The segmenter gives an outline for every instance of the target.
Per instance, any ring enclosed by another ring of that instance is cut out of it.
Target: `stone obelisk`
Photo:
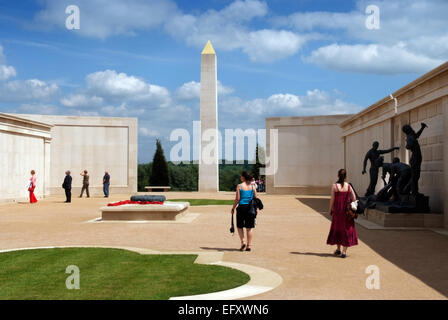
[[[201,56],[201,76],[200,99],[200,118],[201,124],[199,156],[199,192],[219,192],[218,172],[219,142],[218,136],[217,81],[217,61],[216,54],[210,41],[208,41],[203,50]]]

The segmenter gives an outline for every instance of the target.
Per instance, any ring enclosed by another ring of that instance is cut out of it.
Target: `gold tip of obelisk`
[[[202,52],[202,55],[207,54],[216,54],[212,45],[210,41],[208,41],[204,48]]]

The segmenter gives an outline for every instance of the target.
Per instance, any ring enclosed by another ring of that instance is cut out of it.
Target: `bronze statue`
[[[399,147],[394,147],[390,149],[384,150],[378,150],[379,146],[379,142],[375,141],[372,146],[372,148],[366,154],[364,159],[362,175],[366,173],[367,160],[370,160],[371,164],[369,172],[370,174],[370,183],[365,195],[367,197],[374,194],[378,178],[379,167],[377,161],[382,154],[386,154],[399,149]]]
[[[421,129],[416,133],[410,125],[404,125],[402,130],[406,135],[406,149],[410,150],[412,154],[410,160],[411,175],[410,180],[408,184],[404,189],[410,189],[412,195],[416,197],[419,193],[418,182],[420,178],[422,158],[422,154],[418,140],[421,135],[423,131],[427,126],[425,123],[421,123]]]

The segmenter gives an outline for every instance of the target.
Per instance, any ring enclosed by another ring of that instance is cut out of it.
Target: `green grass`
[[[0,299],[149,299],[167,299],[173,296],[178,296],[200,294],[224,290],[239,286],[249,281],[249,276],[243,272],[225,267],[193,264],[196,255],[143,255],[125,250],[97,248],[61,248],[59,249],[46,249],[15,251],[0,254]],[[70,275],[65,273],[68,265],[75,265],[79,267],[80,273],[80,289],[67,290],[65,282]]]
[[[180,202],[189,202],[191,207],[192,206],[211,205],[233,205],[234,201],[235,200],[228,200],[208,199],[167,199],[167,201]]]

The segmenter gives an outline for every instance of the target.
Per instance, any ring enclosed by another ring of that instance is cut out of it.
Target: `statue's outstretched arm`
[[[423,124],[422,122],[420,130],[416,133],[417,139],[418,139],[424,130],[427,126],[424,122]]]

